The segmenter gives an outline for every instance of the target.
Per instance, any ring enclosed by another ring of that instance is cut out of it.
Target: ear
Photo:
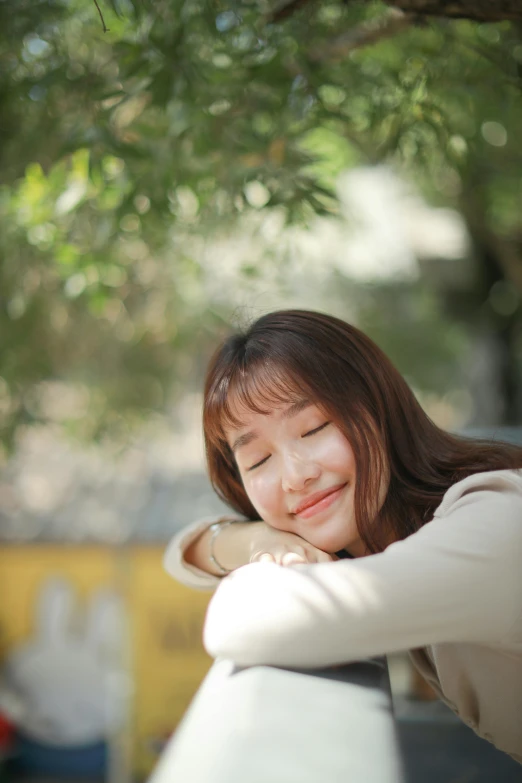
[[[117,592],[108,588],[100,589],[94,593],[87,609],[86,638],[86,643],[91,649],[95,649],[101,654],[110,658],[119,657],[119,652],[126,641],[125,613],[122,599]]]
[[[52,577],[43,583],[37,598],[35,624],[36,624],[35,635],[43,644],[49,644],[64,640],[66,636],[70,634],[70,627],[74,602],[73,589],[68,581],[59,577]]]

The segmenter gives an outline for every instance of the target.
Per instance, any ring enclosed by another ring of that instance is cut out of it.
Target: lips
[[[325,490],[314,493],[308,497],[291,512],[294,515],[298,515],[316,505],[326,498],[335,493],[344,487],[346,483],[343,483],[329,488]]]

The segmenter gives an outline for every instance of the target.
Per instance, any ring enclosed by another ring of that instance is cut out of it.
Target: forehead
[[[289,419],[296,416],[305,409],[313,405],[312,401],[306,397],[302,396],[291,400],[280,401],[268,407],[264,407],[261,403],[255,408],[248,407],[237,402],[232,402],[231,407],[234,414],[234,420],[224,424],[224,429],[228,432],[240,430],[250,426],[254,422],[266,417],[275,417],[279,419]]]
[[[247,368],[235,368],[235,372],[225,381],[214,398],[214,413],[222,429],[239,428],[254,414],[269,415],[294,405],[300,405],[305,397],[311,400],[312,396],[307,389],[305,379],[295,376],[288,368],[274,362],[264,360],[253,363]]]
[[[261,412],[256,412],[249,410],[243,410],[242,416],[238,411],[238,426],[231,425],[224,428],[226,438],[233,452],[250,443],[266,433],[266,425],[275,422],[278,427],[282,419],[290,419],[297,416],[301,412],[314,404],[304,397],[285,404],[280,404],[271,411]]]

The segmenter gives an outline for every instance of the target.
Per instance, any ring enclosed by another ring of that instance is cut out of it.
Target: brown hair
[[[351,444],[356,459],[355,514],[359,534],[371,554],[382,551],[389,542],[407,537],[430,519],[448,488],[454,483],[476,472],[522,467],[522,449],[512,445],[464,438],[443,431],[433,423],[423,410],[406,382],[378,346],[358,329],[335,317],[312,311],[287,310],[270,313],[260,318],[244,332],[235,334],[223,343],[210,362],[205,383],[203,421],[208,469],[212,485],[219,496],[235,510],[251,520],[259,518],[244,489],[234,457],[225,437],[226,425],[239,426],[238,408],[268,414],[274,406],[305,398],[318,405],[337,425]],[[389,487],[382,507],[378,510],[377,501],[383,469],[389,472]]]

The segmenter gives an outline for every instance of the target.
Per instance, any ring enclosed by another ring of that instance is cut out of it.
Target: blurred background
[[[201,386],[206,363],[220,338],[267,311],[287,306],[325,310],[362,327],[390,355],[436,423],[451,430],[482,431],[520,440],[522,339],[522,3],[432,2],[427,16],[418,2],[223,0],[4,0],[0,4],[0,586],[0,775],[7,780],[105,780],[116,783],[145,779],[211,663],[200,646],[201,624],[208,596],[176,585],[162,570],[161,555],[170,536],[189,521],[223,510],[206,480],[200,426]],[[520,768],[455,721],[419,684],[403,656],[391,660],[392,683],[412,781],[521,781]]]

